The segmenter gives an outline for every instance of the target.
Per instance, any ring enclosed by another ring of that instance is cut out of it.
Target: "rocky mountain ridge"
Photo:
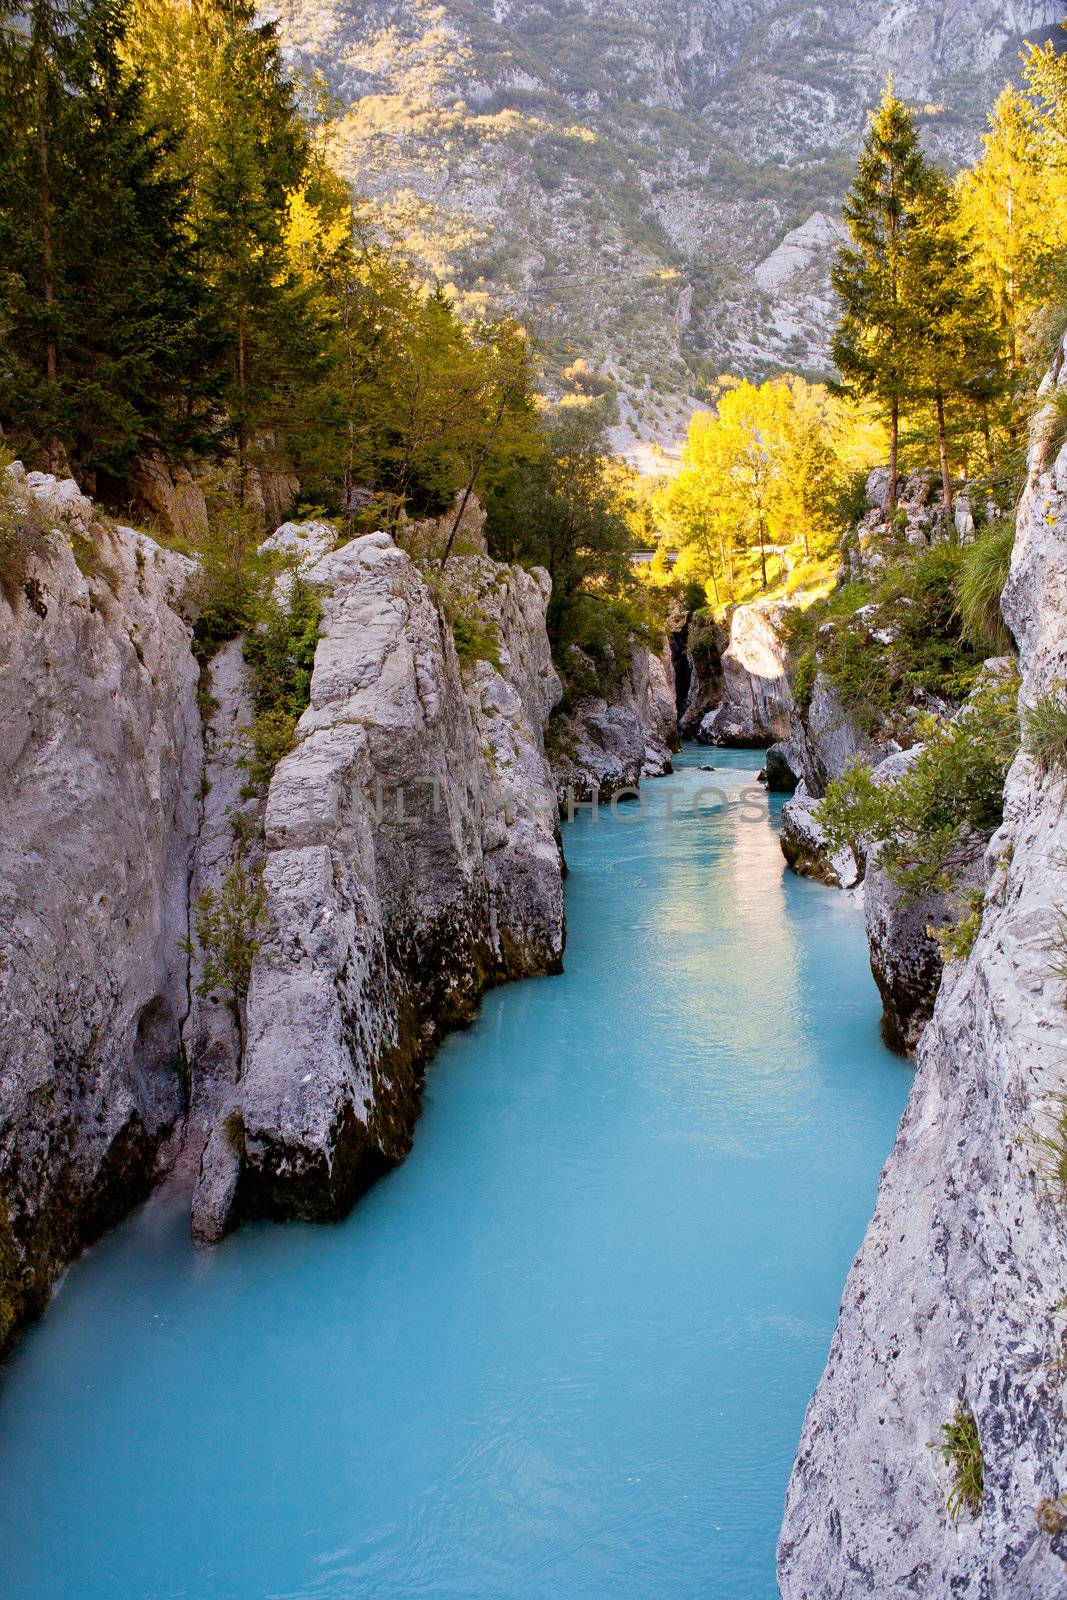
[[[778,367],[825,373],[833,314],[826,271],[838,231],[837,215],[866,119],[889,71],[915,106],[932,149],[950,168],[971,158],[995,92],[1012,72],[1023,37],[1052,35],[1063,14],[1057,0],[897,0],[889,7],[870,0],[757,0],[746,6],[731,0],[440,0],[281,0],[277,10],[290,58],[303,69],[322,70],[342,109],[335,126],[337,152],[358,191],[369,196],[435,278],[453,282],[474,305],[506,303],[521,310],[545,341],[555,382],[579,356],[619,392],[624,438],[674,437],[700,375],[729,369],[751,376]]]

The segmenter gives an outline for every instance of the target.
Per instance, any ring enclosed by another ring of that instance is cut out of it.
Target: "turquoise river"
[[[473,1028],[449,1040],[432,1065],[413,1155],[336,1227],[254,1225],[211,1252],[192,1248],[182,1198],[160,1196],[79,1261],[0,1379],[0,1596],[27,1600],[773,1600],[775,1534],[805,1408],[825,1361],[847,1267],[861,1240],[911,1076],[881,1045],[860,913],[844,896],[786,873],[773,827],[778,804],[754,788],[759,755],[686,749],[673,778],[648,785],[644,804],[567,826],[569,938],[566,975],[494,991]]]

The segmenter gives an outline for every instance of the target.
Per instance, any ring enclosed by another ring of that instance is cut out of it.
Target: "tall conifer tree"
[[[872,114],[855,178],[843,211],[852,243],[841,249],[833,270],[833,284],[843,312],[833,347],[833,357],[848,390],[859,397],[874,399],[885,411],[890,433],[890,510],[895,508],[901,407],[908,391],[914,330],[903,290],[908,237],[930,181],[929,168],[921,150],[913,117],[896,95],[890,79],[877,111]]]
[[[1003,388],[1003,347],[996,324],[996,312],[991,295],[977,275],[974,248],[962,229],[957,197],[941,174],[932,171],[909,233],[901,287],[911,330],[911,394],[932,404],[935,412],[945,514],[952,512],[952,493],[945,405],[957,400],[986,406]]]
[[[184,200],[180,183],[164,174],[165,142],[144,124],[141,80],[120,61],[125,16],[119,0],[0,0],[0,299],[8,353],[0,379],[0,422],[31,458],[37,448],[52,471],[69,464],[90,488],[98,479],[121,486],[137,454],[151,445],[176,446],[195,437],[210,399],[197,375],[204,364],[200,297],[182,227]]]
[[[289,197],[299,190],[310,159],[310,135],[281,55],[276,22],[259,22],[251,0],[200,0],[191,7],[178,0],[138,0],[131,43],[145,74],[151,114],[179,132],[171,168],[188,181],[190,194],[189,232],[199,271],[207,285],[224,342],[223,392],[243,485],[250,452],[281,430],[290,411],[293,391],[315,375],[323,345],[307,292],[292,269],[286,248]]]
[[[963,224],[978,245],[978,271],[993,293],[1012,371],[1018,373],[1022,364],[1022,339],[1026,326],[1046,295],[1057,257],[1065,242],[1064,220],[1050,183],[1035,109],[1019,91],[1009,86],[1001,93],[991,114],[982,159],[960,177],[959,191]]]

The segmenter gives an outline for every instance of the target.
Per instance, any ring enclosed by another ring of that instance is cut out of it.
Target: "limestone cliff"
[[[0,696],[6,709],[0,743],[0,794],[4,820],[0,844],[0,1349],[19,1321],[41,1309],[66,1261],[148,1190],[165,1140],[182,1113],[179,1029],[188,1005],[186,962],[179,945],[187,932],[188,881],[202,767],[196,667],[179,601],[193,567],[130,529],[104,525],[72,484],[14,467],[4,480],[4,521],[31,546],[18,586],[0,606]]]
[[[5,817],[0,883],[0,1346],[41,1306],[69,1258],[171,1170],[197,1181],[194,1231],[213,1239],[246,1215],[334,1217],[411,1144],[425,1060],[443,1031],[468,1020],[488,983],[561,967],[564,925],[557,797],[544,749],[544,728],[560,693],[545,628],[549,579],[475,555],[457,556],[433,582],[383,533],[334,549],[326,525],[286,525],[267,543],[298,558],[322,593],[322,624],[307,712],[265,795],[250,794],[245,759],[252,712],[240,639],[222,648],[200,678],[186,614],[196,567],[134,530],[105,525],[74,485],[9,469],[2,514],[25,561],[0,573],[0,682],[10,714],[0,746],[0,795]],[[220,991],[203,993],[204,959],[191,910],[204,890],[218,892],[239,855],[265,888],[250,989],[235,1013]],[[460,629],[464,607],[478,626]]]
[[[752,376],[769,370],[829,370],[828,341],[837,315],[827,279],[841,202],[871,106],[891,71],[904,98],[925,110],[924,135],[947,168],[971,158],[992,97],[1014,70],[1023,33],[1050,34],[1063,16],[1058,0],[821,0],[441,0],[276,0],[286,48],[302,68],[323,70],[343,107],[335,146],[357,188],[405,232],[430,277],[481,297],[487,290],[540,326],[555,377],[580,353],[620,395],[620,438],[674,438],[683,429],[701,369]]]
[[[729,645],[721,657],[722,687],[720,703],[701,720],[697,733],[698,739],[714,745],[761,748],[789,737],[793,700],[787,676],[787,646],[782,625],[790,607],[773,602],[755,601],[738,605],[731,615]]]
[[[1056,1152],[1063,1149],[1065,1016],[1063,986],[1050,947],[1062,914],[1067,826],[1061,783],[1043,778],[1029,758],[1021,754],[1007,779],[1005,822],[988,849],[986,903],[979,937],[967,962],[949,968],[919,1049],[917,1074],[896,1145],[883,1174],[875,1216],[850,1275],[827,1369],[807,1414],[778,1549],[783,1600],[942,1595],[1048,1600],[1066,1593],[1067,1420],[1063,1407],[1065,1212]],[[1063,684],[1067,669],[1067,451],[1051,467],[1035,447],[1003,609],[1020,649],[1023,705]],[[979,1511],[952,1519],[946,1508],[953,1472],[934,1445],[958,1409],[974,1422],[985,1468]]]
[[[548,579],[477,557],[462,557],[448,577],[493,625],[496,657],[461,663],[441,610],[416,564],[385,534],[374,533],[323,557],[307,575],[323,592],[323,621],[308,709],[299,725],[296,749],[277,766],[266,802],[264,849],[267,929],[251,975],[242,1076],[220,1107],[204,1154],[194,1212],[196,1232],[212,1239],[246,1215],[337,1217],[381,1170],[407,1153],[418,1111],[423,1063],[443,1030],[467,1021],[488,982],[560,968],[563,945],[561,866],[554,792],[543,752],[543,726],[559,691],[543,627]]]

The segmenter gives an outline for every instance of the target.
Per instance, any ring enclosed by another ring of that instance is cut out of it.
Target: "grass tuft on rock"
[[[958,1404],[950,1422],[941,1425],[941,1439],[930,1446],[939,1450],[953,1474],[953,1484],[947,1499],[947,1509],[954,1520],[966,1509],[972,1517],[977,1517],[981,1510],[984,1482],[984,1458],[976,1421],[972,1413]]]
[[[970,644],[995,651],[1005,651],[1011,647],[1011,637],[1001,614],[1000,602],[1009,573],[1015,537],[1014,525],[1010,520],[998,524],[964,550],[957,585],[963,637]]]
[[[1024,711],[1024,749],[1035,760],[1044,776],[1054,776],[1067,781],[1067,685],[1057,680],[1050,691],[1040,694]]]

